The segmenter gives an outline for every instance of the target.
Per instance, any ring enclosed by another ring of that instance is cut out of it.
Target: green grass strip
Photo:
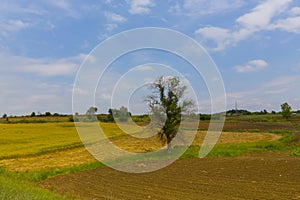
[[[63,200],[67,198],[65,198],[46,190],[39,188],[36,184],[25,179],[19,174],[13,172],[9,172],[4,169],[0,169],[0,199],[3,200],[35,200],[33,199],[42,200]]]

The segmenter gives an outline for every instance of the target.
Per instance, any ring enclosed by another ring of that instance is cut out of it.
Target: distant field
[[[0,122],[5,123],[11,122],[12,123],[38,123],[55,122],[68,122],[70,118],[70,116],[66,116],[68,115],[64,116],[37,116],[33,117],[27,116],[9,117],[6,119],[7,118],[2,118],[1,117]]]

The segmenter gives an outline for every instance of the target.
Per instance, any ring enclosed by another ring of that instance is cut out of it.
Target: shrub
[[[291,154],[289,155],[294,156],[300,156],[300,148],[299,147],[295,149],[291,152]]]

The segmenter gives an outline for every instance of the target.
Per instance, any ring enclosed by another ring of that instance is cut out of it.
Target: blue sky
[[[255,0],[251,1],[241,0],[183,0],[179,1],[137,0],[118,1],[114,0],[93,1],[89,0],[66,0],[56,1],[52,0],[32,1],[19,0],[13,1],[1,0],[0,8],[0,113],[6,113],[10,115],[18,115],[29,114],[33,111],[42,113],[46,111],[64,113],[72,113],[72,90],[77,71],[84,59],[94,47],[112,35],[132,28],[151,27],[160,27],[172,29],[179,31],[191,37],[205,47],[218,67],[223,78],[227,95],[227,108],[232,109],[236,100],[240,108],[256,111],[264,109],[279,111],[281,103],[288,102],[294,110],[300,109],[300,2],[295,0]],[[109,100],[111,96],[101,91],[96,103],[102,113],[107,113],[108,105],[104,100]],[[114,69],[109,72],[111,76],[107,78],[107,83],[114,83],[123,70]],[[209,100],[205,97],[198,103],[202,112],[209,112]],[[139,54],[139,65],[144,58],[145,63],[149,63],[154,56],[149,56],[152,52],[143,52]],[[124,59],[124,65],[131,64]],[[182,70],[188,76],[190,72]]]

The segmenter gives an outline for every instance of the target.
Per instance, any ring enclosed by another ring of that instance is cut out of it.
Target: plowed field
[[[181,159],[169,166],[163,169],[154,172],[142,174],[133,174],[120,172],[109,168],[103,168],[59,176],[47,180],[41,183],[41,187],[51,189],[61,194],[66,194],[87,199],[163,199],[169,200],[180,199],[300,199],[300,157],[291,157],[288,152],[269,152],[267,153],[258,153],[240,157],[207,158],[201,159]]]

